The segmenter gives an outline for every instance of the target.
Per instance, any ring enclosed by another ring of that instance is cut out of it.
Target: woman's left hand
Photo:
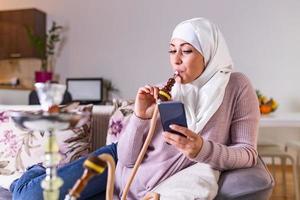
[[[174,146],[181,152],[189,158],[192,159],[196,157],[202,148],[203,140],[201,136],[188,129],[188,128],[173,124],[169,127],[173,130],[181,133],[186,136],[186,137],[176,134],[168,132],[163,132],[163,134],[165,141]]]

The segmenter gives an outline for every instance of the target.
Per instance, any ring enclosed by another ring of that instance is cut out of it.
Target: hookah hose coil
[[[124,188],[121,200],[125,200],[129,190],[131,184],[142,161],[146,153],[148,147],[151,141],[154,134],[157,120],[158,112],[158,107],[156,103],[154,110],[150,123],[150,128],[148,132],[147,136],[140,153],[133,168],[128,180]],[[160,90],[158,96],[159,98],[157,102],[164,101],[170,101],[172,97],[171,96],[170,92],[175,83],[175,79],[178,75],[177,71],[173,76],[172,78],[169,78],[167,84],[161,89]]]

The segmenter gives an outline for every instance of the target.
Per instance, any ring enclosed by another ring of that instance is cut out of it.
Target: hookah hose
[[[155,129],[156,125],[158,112],[158,107],[156,103],[150,123],[150,128],[148,132],[147,136],[140,153],[139,153],[138,157],[134,166],[127,182],[124,188],[121,200],[126,200],[126,197],[128,193],[130,187],[138,169],[143,159],[154,134]],[[157,103],[160,101],[167,101],[171,100],[171,96],[170,92],[175,83],[175,79],[178,74],[177,71],[173,76],[173,77],[169,79],[166,85],[161,89],[160,90],[158,96],[159,100]],[[156,193],[148,193],[145,197],[144,199],[159,199],[159,195]]]
[[[94,176],[100,174],[102,174],[107,166],[108,164],[108,175],[107,184],[106,199],[108,200],[112,200],[113,198],[113,187],[115,172],[115,164],[114,160],[111,155],[107,154],[102,154],[97,157],[98,156],[93,156],[84,161],[83,166],[85,169],[80,179],[78,179],[73,187],[69,192],[69,193],[65,198],[65,200],[75,200],[79,198],[81,193],[87,184],[90,179]]]

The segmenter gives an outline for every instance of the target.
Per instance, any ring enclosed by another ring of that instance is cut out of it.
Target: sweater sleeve
[[[133,167],[145,140],[149,129],[150,121],[151,120],[144,120],[137,117],[133,114],[130,119],[122,135],[119,140],[117,150],[118,158],[118,162],[127,167]]]
[[[248,79],[244,75],[242,78],[242,84],[239,89],[236,95],[236,100],[233,106],[233,116],[230,124],[229,137],[229,145],[222,144],[209,140],[204,139],[202,148],[197,156],[192,160],[199,162],[204,162],[210,164],[214,168],[220,170],[226,170],[230,169],[250,167],[256,164],[257,160],[257,151],[256,149],[259,120],[260,117],[258,101],[255,92]]]

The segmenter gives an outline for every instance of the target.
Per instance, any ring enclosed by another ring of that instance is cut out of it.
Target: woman
[[[233,64],[223,36],[215,25],[203,18],[195,18],[183,22],[176,26],[172,36],[169,49],[170,61],[174,71],[180,73],[172,90],[173,99],[184,102],[188,125],[188,129],[173,124],[172,128],[188,137],[184,137],[167,132],[163,132],[161,124],[157,123],[156,132],[129,192],[126,199],[141,199],[148,191],[154,191],[161,194],[161,199],[213,199],[217,192],[217,183],[220,171],[235,168],[250,167],[256,164],[257,157],[256,144],[259,116],[258,103],[255,93],[248,79],[242,73],[232,72]],[[118,162],[116,170],[115,199],[120,197],[125,184],[140,151],[148,131],[150,122],[158,92],[158,87],[148,85],[138,90],[135,103],[134,112],[117,146],[115,144],[103,148],[94,153],[98,154],[104,152],[111,153]],[[44,176],[44,171],[38,168],[39,173],[32,173],[34,178],[28,182],[25,175],[11,186],[15,199],[24,199],[34,193],[40,193],[39,183]],[[82,159],[59,169],[59,174],[66,182],[61,191],[63,196],[81,174]],[[89,198],[101,192],[100,187],[105,188],[105,174],[92,180],[82,194],[82,198]],[[74,173],[74,178],[69,175]],[[30,174],[30,169],[26,174]],[[193,177],[197,177],[196,181]]]

